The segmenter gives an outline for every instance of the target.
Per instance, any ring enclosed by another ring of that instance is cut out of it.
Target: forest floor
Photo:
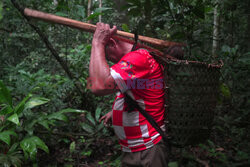
[[[104,138],[106,139],[101,139],[91,143],[89,146],[89,151],[80,151],[85,149],[83,148],[77,148],[77,151],[73,152],[70,152],[69,146],[65,143],[63,147],[61,144],[58,148],[54,147],[54,148],[50,147],[50,154],[49,158],[48,155],[43,152],[38,152],[41,154],[38,154],[39,158],[38,159],[43,161],[40,161],[38,166],[46,167],[50,166],[52,167],[56,166],[71,167],[75,166],[78,167],[89,167],[108,166],[106,167],[112,166],[116,166],[120,163],[119,158],[121,154],[120,148],[118,147],[118,143],[110,138]],[[53,164],[49,163],[53,162]]]

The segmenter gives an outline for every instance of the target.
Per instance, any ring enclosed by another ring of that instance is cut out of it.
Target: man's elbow
[[[90,89],[93,94],[97,96],[103,96],[106,94],[102,93],[105,91],[102,89],[96,88],[92,88]]]
[[[102,96],[101,92],[103,88],[99,86],[101,85],[100,84],[96,84],[98,83],[91,81],[93,80],[88,80],[87,83],[87,89],[88,89],[94,94],[97,96]]]
[[[93,94],[97,96],[103,96],[102,92],[104,91],[104,88],[100,86],[94,84],[90,86],[89,84],[88,87]]]
[[[88,82],[88,89],[90,89],[92,93],[96,95],[97,96],[102,96],[114,93],[115,91],[116,93],[116,89],[115,87],[116,85],[112,83],[111,85],[110,82],[107,82],[102,84],[99,82]]]
[[[118,89],[112,89],[105,87],[98,86],[96,87],[94,86],[90,88],[91,92],[97,96],[103,96],[107,95],[112,94],[118,91]]]

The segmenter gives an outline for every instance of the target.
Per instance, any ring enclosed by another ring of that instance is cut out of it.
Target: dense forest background
[[[111,110],[113,96],[99,97],[94,96],[86,87],[86,83],[88,75],[88,66],[90,55],[92,34],[62,26],[35,20],[27,21],[13,5],[11,0],[0,0],[0,7],[0,144],[0,166],[66,166],[119,166],[121,152],[112,128],[103,126],[98,120],[103,115]],[[220,95],[215,113],[215,118],[211,136],[206,142],[195,146],[186,147],[180,150],[169,165],[173,167],[178,166],[235,166],[239,167],[250,166],[250,109],[250,20],[250,0],[141,0],[68,0],[19,0],[18,3],[22,6],[94,24],[100,20],[103,22],[118,26],[120,30],[132,32],[137,30],[139,34],[166,40],[183,42],[187,44],[185,59],[207,62],[223,61],[225,66],[221,69],[220,88]],[[43,40],[47,39],[54,50],[53,54]],[[39,38],[38,31],[44,35],[44,39]]]

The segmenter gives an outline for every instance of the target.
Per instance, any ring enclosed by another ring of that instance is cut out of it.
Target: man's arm
[[[90,58],[89,72],[90,78],[88,82],[88,85],[92,92],[97,95],[101,96],[114,93],[114,92],[118,91],[116,88],[115,80],[113,78],[110,73],[110,68],[108,64],[107,63],[105,56],[105,47],[108,42],[110,38],[117,30],[115,26],[111,29],[110,30],[110,26],[107,24],[101,23],[97,23],[96,31],[95,31],[92,42],[91,59]]]

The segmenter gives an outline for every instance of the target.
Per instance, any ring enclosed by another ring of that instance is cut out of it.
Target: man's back
[[[161,67],[146,50],[140,49],[139,50],[126,54],[118,63],[111,67],[111,74],[116,82],[119,88],[122,93],[118,92],[113,105],[113,126],[120,143],[124,152],[135,152],[144,150],[149,148],[155,145],[161,140],[161,136],[159,134],[141,114],[136,109],[128,113],[128,105],[125,101],[125,95],[123,94],[125,91],[145,110],[149,113],[160,126],[163,126],[164,122],[164,101],[163,78],[163,73]]]

